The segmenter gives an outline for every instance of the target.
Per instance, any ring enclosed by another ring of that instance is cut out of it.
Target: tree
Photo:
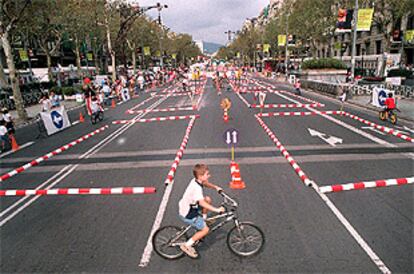
[[[30,0],[0,0],[0,37],[3,49],[6,56],[7,63],[9,71],[9,77],[12,85],[13,95],[18,115],[19,118],[25,121],[28,119],[27,113],[24,107],[24,102],[21,93],[19,85],[19,80],[17,76],[14,61],[14,57],[12,49],[10,42],[10,35],[13,30],[22,16],[25,10],[30,4]]]

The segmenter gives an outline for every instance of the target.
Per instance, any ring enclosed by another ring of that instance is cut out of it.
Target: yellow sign
[[[228,98],[224,98],[224,100],[223,98],[220,105],[223,110],[226,109],[227,109],[227,110],[231,108],[231,102]]]
[[[270,48],[270,44],[264,44],[263,47],[263,52],[268,53],[269,53]]]
[[[278,35],[278,46],[285,46],[286,44],[286,35]]]
[[[237,52],[237,56],[236,54],[237,58],[238,58],[242,57],[241,56],[240,52]]]
[[[177,55],[178,54],[172,54],[171,57],[172,55],[172,59],[176,59]]]
[[[357,31],[370,31],[373,14],[374,10],[372,9],[359,9],[358,12],[358,16]]]
[[[150,56],[151,55],[150,48],[151,47],[145,47],[143,48],[144,52],[145,57],[146,56]]]
[[[406,30],[404,34],[404,40],[408,43],[414,43],[414,30]]]
[[[155,55],[158,57],[162,56],[161,55],[161,52],[158,50],[157,50]]]
[[[19,54],[21,61],[25,62],[28,61],[29,61],[27,51],[23,49],[19,49]]]
[[[87,53],[87,60],[89,61],[93,61],[93,54],[91,53]]]

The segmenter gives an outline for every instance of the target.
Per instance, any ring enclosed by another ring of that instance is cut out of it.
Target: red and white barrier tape
[[[322,107],[326,106],[323,104],[316,103],[312,104],[266,104],[262,105],[256,104],[251,104],[250,107],[253,108],[295,108],[314,107]]]
[[[111,195],[120,194],[124,195],[139,194],[151,194],[156,192],[156,188],[152,187],[118,187],[116,188],[72,188],[50,189],[33,189],[11,190],[0,190],[0,196],[18,196],[41,195]]]
[[[156,94],[151,97],[163,97],[167,96],[171,97],[184,96],[191,96],[192,93],[190,92],[186,92],[188,93],[172,93],[160,94]]]
[[[351,114],[347,112],[343,112],[344,115],[353,119],[359,121],[363,123],[371,126],[382,131],[400,138],[406,141],[414,143],[414,139],[406,135],[402,134],[398,131],[384,126],[381,126],[377,124],[361,118],[355,115]]]
[[[90,133],[83,136],[78,139],[67,144],[53,151],[26,164],[14,170],[2,175],[0,178],[0,182],[2,182],[17,174],[18,174],[30,168],[39,164],[45,160],[49,159],[54,156],[68,149],[97,134],[101,132],[109,127],[110,126],[106,125]]]
[[[179,111],[185,111],[196,110],[196,107],[177,107],[175,108],[156,109],[148,109],[135,111],[129,110],[126,112],[129,114],[138,114],[142,113],[157,112],[162,112]]]
[[[343,111],[317,111],[315,112],[282,112],[266,113],[258,114],[259,117],[264,117],[283,116],[306,116],[323,114],[327,114],[331,115],[334,114],[339,115],[343,114]]]
[[[175,173],[183,154],[188,142],[189,136],[192,129],[195,121],[198,117],[194,116],[190,121],[186,130],[186,132],[180,147],[177,153],[173,163],[165,181],[165,185],[172,183],[174,180]]]
[[[384,180],[380,180],[364,182],[353,183],[345,184],[340,184],[336,185],[319,187],[319,191],[322,193],[337,192],[351,190],[363,189],[368,188],[384,187],[391,186],[399,185],[412,184],[414,183],[414,177],[410,177],[406,178],[390,179]]]
[[[194,117],[199,118],[200,115],[188,115],[184,116],[176,116],[162,117],[158,117],[145,119],[141,119],[121,120],[111,122],[114,124],[121,124],[134,123],[138,123],[157,122],[166,121],[179,120],[190,119]]]
[[[255,116],[259,123],[272,140],[283,155],[291,165],[299,176],[302,181],[305,185],[310,186],[312,185],[312,182],[302,170],[293,158],[285,148],[280,142],[275,135],[264,122],[258,115],[255,115]]]

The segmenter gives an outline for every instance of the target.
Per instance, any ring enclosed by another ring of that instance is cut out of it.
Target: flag
[[[144,52],[145,57],[146,56],[150,56],[151,55],[150,48],[151,47],[145,47],[143,48]]]
[[[173,53],[171,56],[172,56],[172,59],[176,59],[177,56],[178,55]]]
[[[335,32],[350,32],[352,27],[353,11],[354,10],[348,9],[350,10],[344,9],[339,9],[338,12],[338,17],[336,25],[337,28],[336,28]]]
[[[91,53],[87,53],[87,60],[89,61],[93,61],[93,54]]]
[[[19,49],[19,53],[20,59],[22,62],[25,62],[29,60],[28,57],[27,51],[23,49]]]
[[[359,9],[358,12],[358,16],[357,31],[370,31],[371,27],[371,24],[374,10],[372,9]]]
[[[269,53],[270,48],[270,44],[263,44],[263,52],[268,53]]]
[[[286,44],[286,35],[278,35],[278,46],[285,46]]]
[[[406,30],[404,34],[404,39],[406,43],[414,44],[414,30]]]

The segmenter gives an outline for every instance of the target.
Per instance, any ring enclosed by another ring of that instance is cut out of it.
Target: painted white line
[[[172,188],[174,184],[174,179],[171,183],[166,186],[164,194],[158,211],[154,222],[145,248],[140,261],[139,266],[140,267],[146,267],[149,263],[153,249],[152,242],[152,238],[155,232],[160,228],[166,209],[172,189]]]
[[[79,124],[81,122],[78,120],[76,121],[75,121],[71,124],[74,125]]]
[[[364,126],[360,128],[364,129],[368,129],[377,133],[384,136],[387,135],[387,134],[382,131],[378,130],[371,126]]]
[[[326,195],[318,191],[319,187],[313,180],[312,186],[314,189],[338,219],[341,222],[351,235],[357,242],[370,258],[379,269],[383,273],[392,273],[389,269],[378,256],[365,241],[348,221],[330,200]],[[367,134],[364,137],[370,138],[368,137],[371,136],[373,141],[381,141],[381,143],[389,147],[397,147],[393,145]],[[335,119],[332,121],[336,123],[341,122],[340,124],[353,131],[356,130],[357,133],[361,131],[342,122]],[[280,94],[277,94],[280,96],[291,101],[296,101]],[[306,108],[313,110],[312,108],[308,107]],[[326,118],[325,115],[320,115]]]
[[[0,158],[2,158],[6,156],[14,153],[21,150],[22,149],[27,147],[30,146],[36,142],[29,142],[27,143],[26,143],[20,146],[20,149],[16,151],[11,151],[13,150],[3,153],[4,154],[0,154]]]
[[[99,151],[101,149],[107,144],[116,138],[121,134],[131,127],[135,123],[133,123],[122,126],[86,152],[77,158],[79,159],[88,158]],[[79,166],[79,164],[75,165],[76,166],[69,165],[65,167],[56,174],[49,179],[36,189],[42,187],[54,178],[59,174],[70,167],[72,167],[64,174],[55,182],[48,186],[46,189],[49,189],[62,179],[64,178],[75,170],[75,168]],[[6,218],[0,222],[0,227],[1,227],[23,210],[25,208],[31,204],[37,199],[41,197],[39,196],[33,198],[23,205],[10,215]],[[11,206],[9,206],[13,208],[22,202],[28,198],[24,196]],[[151,107],[153,108],[157,106],[167,99],[167,97],[161,99],[154,103]],[[142,118],[147,114],[145,113],[143,114],[137,115],[134,119]],[[6,208],[5,210],[0,213],[2,216],[8,212],[10,208]]]

